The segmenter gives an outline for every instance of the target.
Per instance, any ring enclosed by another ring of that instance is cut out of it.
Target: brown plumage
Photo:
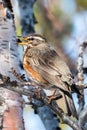
[[[61,58],[53,48],[47,43],[46,39],[39,35],[33,34],[26,37],[22,38],[22,42],[19,43],[23,45],[24,45],[24,50],[23,65],[26,72],[30,79],[36,83],[38,85],[46,89],[48,89],[52,86],[55,85],[59,90],[64,95],[67,108],[67,111],[69,115],[77,116],[76,110],[74,104],[71,93],[71,88],[69,87],[73,86],[73,77],[68,66],[67,65]]]

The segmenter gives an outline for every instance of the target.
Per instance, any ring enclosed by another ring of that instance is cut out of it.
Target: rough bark
[[[0,4],[0,73],[3,75],[8,76],[12,79],[10,80],[15,80],[15,78],[12,72],[11,67],[15,68],[18,72],[20,72],[20,68],[19,65],[20,61],[18,57],[18,45],[16,44],[16,40],[15,25],[14,27],[12,16],[10,12],[11,11],[4,7],[3,6],[2,1]],[[20,130],[18,129],[24,130],[24,125],[22,115],[22,99],[20,95],[15,93],[15,92],[10,91],[2,88],[0,88],[0,101],[1,99],[0,108],[0,129],[4,130]],[[6,3],[4,4],[6,7]],[[3,1],[5,2],[7,1]],[[9,0],[8,2],[10,2]]]

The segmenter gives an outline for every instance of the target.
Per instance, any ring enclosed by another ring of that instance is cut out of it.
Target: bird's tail
[[[76,109],[74,103],[74,102],[71,95],[70,96],[64,95],[66,104],[67,112],[69,116],[73,115],[74,117],[78,118]]]

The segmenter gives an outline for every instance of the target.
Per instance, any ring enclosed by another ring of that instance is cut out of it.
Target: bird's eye
[[[32,37],[27,39],[30,41],[33,41],[35,39]]]

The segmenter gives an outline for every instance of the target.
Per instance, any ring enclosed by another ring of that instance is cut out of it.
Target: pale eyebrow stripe
[[[28,38],[32,38],[43,41],[44,39],[40,37],[34,36],[33,38],[32,36]]]

